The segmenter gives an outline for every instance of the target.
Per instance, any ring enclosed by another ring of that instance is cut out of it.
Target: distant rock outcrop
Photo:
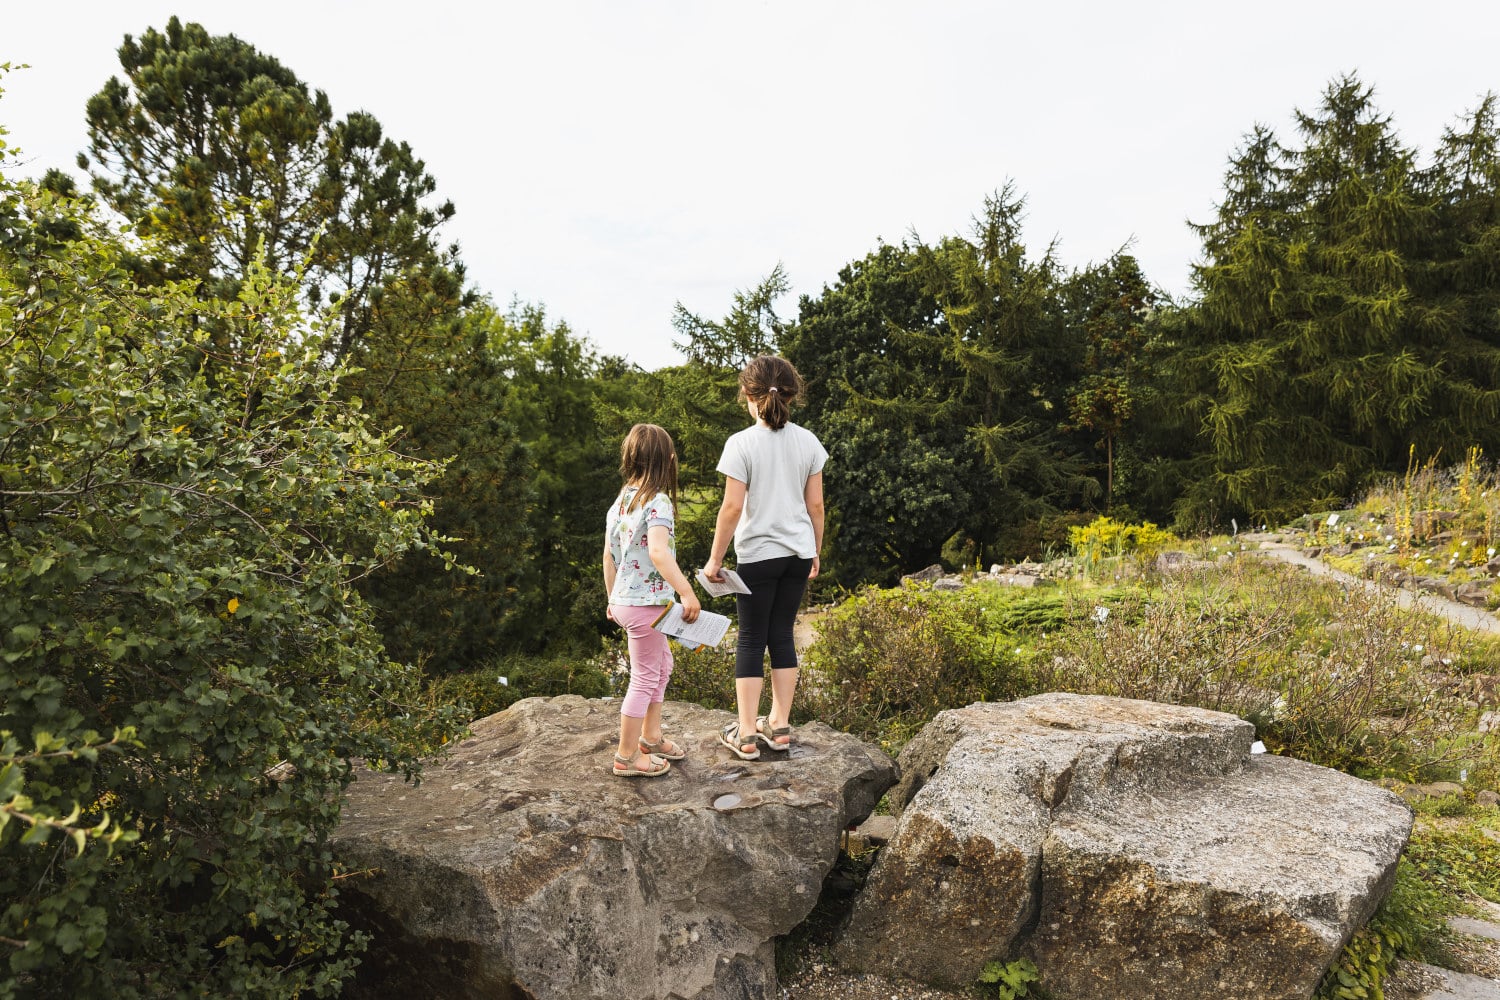
[[[902,780],[890,796],[900,815],[894,836],[877,860],[836,951],[844,966],[954,986],[972,983],[987,961],[1029,956],[1039,967],[1042,985],[1057,1000],[1144,996],[1159,1000],[1307,1000],[1343,945],[1387,893],[1413,818],[1405,804],[1388,792],[1358,779],[1292,759],[1251,754],[1251,724],[1221,713],[1121,699],[1052,694],[1006,704],[980,704],[941,713],[901,754]]]
[[[346,997],[527,998],[534,1000],[761,1000],[777,995],[773,940],[806,918],[837,855],[841,831],[866,817],[897,775],[892,761],[878,750],[818,723],[796,728],[796,745],[789,753],[764,752],[760,762],[740,762],[713,739],[730,715],[679,702],[666,705],[668,733],[689,752],[662,778],[620,779],[607,772],[618,733],[619,702],[563,697],[525,700],[472,726],[473,736],[427,765],[419,787],[385,775],[363,773],[352,786],[333,846],[344,865],[376,874],[342,883],[345,917],[378,935]]]

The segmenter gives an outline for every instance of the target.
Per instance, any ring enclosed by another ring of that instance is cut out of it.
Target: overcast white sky
[[[125,34],[163,26],[171,13],[246,39],[328,94],[338,115],[362,107],[414,147],[459,213],[444,233],[461,244],[472,282],[498,299],[540,302],[601,348],[652,368],[675,361],[670,315],[675,301],[711,318],[727,312],[734,290],[752,286],[782,261],[798,294],[817,294],[846,263],[914,231],[927,240],[966,230],[986,195],[1012,179],[1028,199],[1027,243],[1038,254],[1053,237],[1067,266],[1102,260],[1128,240],[1152,282],[1181,294],[1199,246],[1184,221],[1206,219],[1219,194],[1226,158],[1256,121],[1289,135],[1292,109],[1313,107],[1328,81],[1356,70],[1409,143],[1430,150],[1444,127],[1500,83],[1500,4],[1489,2],[1289,2],[1051,3],[618,0],[472,3],[375,0],[262,0],[254,4],[152,0],[11,3],[0,13],[0,60],[32,66],[5,79],[0,119],[28,157],[23,173],[68,167],[86,143],[83,104],[119,67],[114,53]],[[795,316],[794,295],[778,311]]]

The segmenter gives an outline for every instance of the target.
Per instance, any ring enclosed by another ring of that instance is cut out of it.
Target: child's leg
[[[739,629],[736,651],[736,694],[740,740],[747,750],[755,745],[755,726],[764,685],[764,662],[771,612],[777,596],[782,559],[773,559],[740,564],[735,568],[752,593],[737,596],[738,625]]]
[[[663,702],[674,664],[669,642],[665,636],[660,636],[662,640],[661,665],[657,686],[650,699],[644,721],[642,739],[651,745],[663,743],[662,716]],[[666,754],[676,754],[681,750],[673,741],[662,746],[658,752]]]
[[[767,628],[767,644],[770,652],[772,697],[768,720],[774,729],[788,726],[798,677],[798,664],[794,640],[795,621],[811,567],[811,559],[789,559],[783,570],[770,611]],[[777,742],[790,742],[788,737]]]
[[[660,607],[643,607],[612,605],[614,617],[626,630],[631,667],[631,679],[621,706],[620,738],[617,753],[622,757],[628,757],[637,752],[653,694],[661,687],[662,652],[666,652],[666,637],[650,627],[660,612]],[[652,764],[642,756],[634,764],[638,769],[649,770]],[[659,708],[657,724],[659,736]]]

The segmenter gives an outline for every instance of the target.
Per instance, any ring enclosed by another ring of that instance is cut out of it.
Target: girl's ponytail
[[[780,357],[764,355],[752,360],[739,375],[739,383],[743,395],[755,405],[758,414],[772,430],[781,430],[789,420],[791,403],[800,395],[803,388],[802,379],[790,362]]]

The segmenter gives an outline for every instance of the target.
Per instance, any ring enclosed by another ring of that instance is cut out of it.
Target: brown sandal
[[[755,737],[743,738],[739,732],[737,722],[731,722],[721,729],[718,738],[719,742],[742,760],[757,760],[760,756],[760,748],[756,744]],[[751,745],[754,749],[747,753],[740,748],[746,745]]]
[[[614,754],[614,763],[610,769],[615,776],[624,778],[653,777],[665,774],[670,768],[670,763],[661,758],[647,753],[648,760],[653,766],[649,769],[643,770],[634,766],[636,759],[643,753],[639,749],[626,758],[618,753]]]
[[[758,717],[756,722],[757,736],[769,749],[783,752],[789,750],[791,745],[791,730],[790,726],[778,727],[772,727],[768,717]],[[785,742],[780,741],[779,737],[787,737]]]
[[[678,744],[663,734],[662,738],[655,743],[649,742],[642,737],[639,741],[639,746],[642,752],[657,756],[669,761],[675,761],[685,759],[686,751]],[[671,752],[664,750],[665,745],[673,748]]]

